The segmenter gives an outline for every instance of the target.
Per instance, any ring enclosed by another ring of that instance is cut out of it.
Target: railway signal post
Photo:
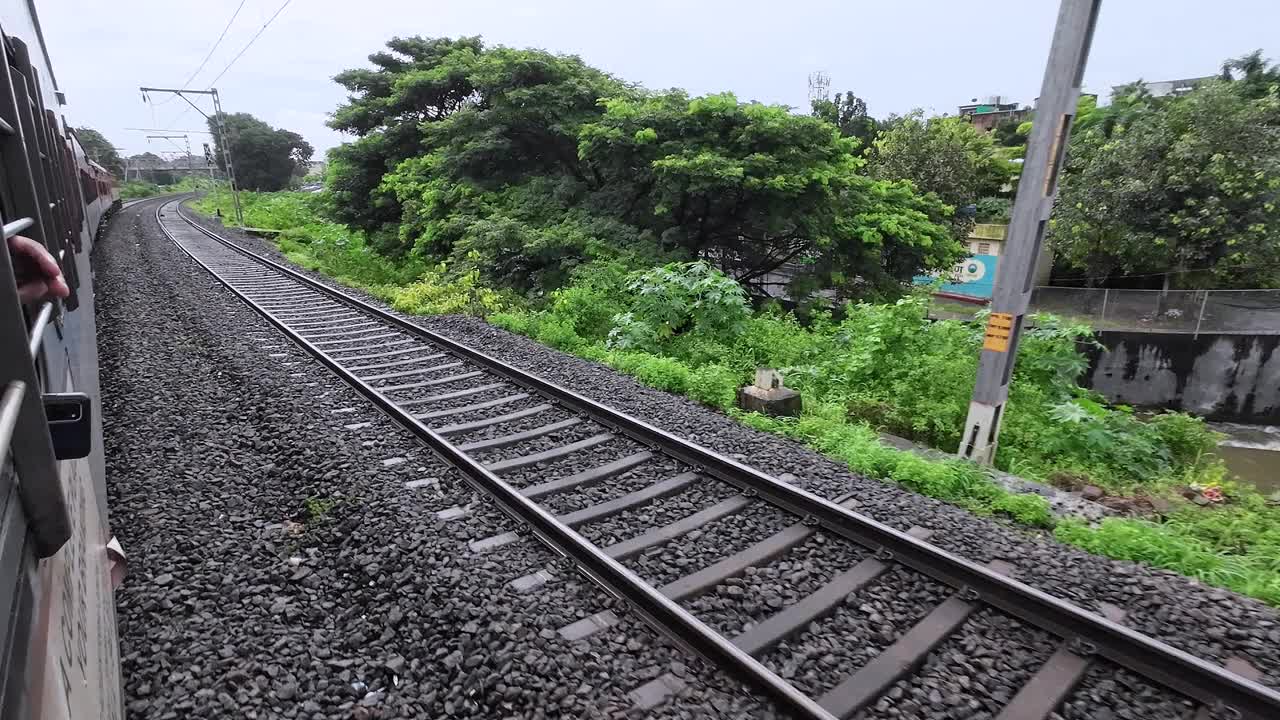
[[[1062,0],[1041,90],[1035,109],[1035,120],[1011,218],[1006,249],[997,269],[990,314],[980,355],[977,378],[958,454],[987,466],[993,462],[1015,360],[1034,281],[1035,268],[1053,206],[1101,0]]]

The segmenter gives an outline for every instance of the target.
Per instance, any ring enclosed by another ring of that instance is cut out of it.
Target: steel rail
[[[178,216],[201,233],[238,252],[302,282],[334,298],[380,318],[579,413],[743,490],[804,518],[813,518],[829,531],[868,548],[888,552],[894,560],[954,588],[976,592],[984,603],[1067,640],[1081,640],[1103,657],[1205,705],[1225,705],[1254,720],[1273,720],[1280,716],[1280,692],[1190,654],[921,540],[706,448],[487,355],[464,344],[417,325],[218,236],[187,217],[179,205]]]
[[[301,347],[417,437],[453,468],[457,468],[475,487],[493,499],[508,516],[525,525],[549,548],[574,562],[578,569],[614,596],[625,601],[655,629],[727,672],[755,686],[796,717],[817,720],[837,720],[829,712],[715,631],[538,505],[390,400],[260,306],[185,247],[166,228],[157,207],[156,218],[159,228],[174,244],[222,284]],[[205,230],[178,211],[181,218],[196,229],[234,249],[234,245]]]

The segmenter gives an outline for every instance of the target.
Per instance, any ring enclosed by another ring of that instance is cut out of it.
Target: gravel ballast
[[[1091,556],[1060,544],[1046,536],[1017,529],[880,482],[849,473],[847,469],[792,442],[747,428],[689,401],[646,388],[600,365],[568,356],[468,317],[406,317],[410,320],[636,416],[778,475],[790,472],[804,488],[832,498],[852,491],[861,511],[904,531],[915,524],[933,531],[930,542],[981,563],[1003,558],[1016,566],[1015,574],[1026,582],[1095,611],[1105,602],[1128,609],[1127,624],[1191,653],[1223,662],[1230,657],[1243,657],[1261,669],[1264,684],[1280,686],[1280,628],[1275,611],[1257,602],[1168,573]],[[875,604],[853,598],[834,615],[810,629],[841,627],[846,647],[819,654],[832,642],[824,633],[806,633],[769,656],[770,663],[814,692],[837,681],[840,675],[862,664],[872,651],[856,638],[865,633],[868,646],[882,646],[891,640],[860,617],[860,605],[870,605],[881,619],[898,612],[917,616],[946,593],[924,589],[916,579],[885,577],[866,596],[886,600],[908,594],[911,608],[878,608]],[[1170,702],[1158,691],[1144,707],[1145,693],[1129,700],[1134,716],[1162,717]],[[1125,689],[1105,685],[1089,688],[1095,706],[1111,703]],[[221,229],[224,234],[268,255],[280,256],[259,240]],[[656,566],[647,572],[645,555],[632,566],[665,580],[668,571]],[[764,530],[750,539],[759,540],[769,531]]]
[[[553,564],[554,554],[526,540],[481,556],[468,551],[467,542],[511,525],[483,503],[466,519],[442,523],[434,514],[474,494],[415,441],[299,350],[181,254],[155,227],[152,202],[121,211],[95,252],[105,437],[112,523],[130,558],[130,574],[117,594],[127,711],[130,718],[611,717],[631,713],[631,691],[657,675],[677,672],[688,686],[681,697],[650,712],[651,717],[770,716],[769,707],[624,616],[624,622],[598,638],[569,644],[553,630],[612,603],[607,595],[573,574],[534,593],[519,593],[507,584],[520,575]]]

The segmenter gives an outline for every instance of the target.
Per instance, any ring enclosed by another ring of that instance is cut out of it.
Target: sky
[[[955,113],[957,105],[997,94],[1030,105],[1039,90],[1058,5],[1057,0],[899,0],[892,2],[793,0],[654,0],[626,3],[603,0],[291,0],[253,44],[249,42],[285,0],[243,0],[243,6],[204,68],[186,86],[205,88],[231,63],[216,84],[227,112],[249,112],[273,125],[301,133],[321,153],[348,138],[324,126],[328,116],[346,97],[331,77],[344,69],[362,66],[390,37],[480,35],[489,43],[575,54],[593,66],[653,89],[682,87],[694,94],[731,91],[743,99],[806,108],[809,74],[821,70],[831,77],[831,92],[850,90],[865,100],[876,117],[923,108],[929,114]],[[164,140],[147,140],[142,129],[205,130],[203,118],[178,98],[154,95],[155,106],[143,102],[138,86],[172,87],[189,81],[242,0],[36,0],[57,80],[68,99],[67,115],[72,125],[95,127],[126,154],[175,149]],[[1111,86],[1136,79],[1163,80],[1215,74],[1224,60],[1261,48],[1267,57],[1280,57],[1280,3],[1273,0],[1218,0],[1209,8],[1200,0],[1104,0],[1085,77],[1085,91],[1107,95]],[[190,134],[195,152],[205,136]]]

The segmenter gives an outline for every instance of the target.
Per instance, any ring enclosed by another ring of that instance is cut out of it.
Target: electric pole
[[[221,147],[227,175],[232,189],[234,206],[237,222],[243,225],[243,214],[239,195],[239,191],[229,150],[228,139],[226,135],[220,98],[216,89],[212,88],[204,90],[140,87],[140,91],[144,94],[145,101],[148,93],[155,92],[173,93],[185,101],[204,116],[208,120],[214,120],[218,140]],[[185,94],[202,95],[211,95],[214,109],[213,119],[188,98]]]
[[[977,378],[958,454],[987,466],[993,462],[1015,360],[1034,281],[1034,273],[1054,201],[1101,0],[1062,0],[1014,205],[1008,234],[995,278],[991,310],[980,355]]]

